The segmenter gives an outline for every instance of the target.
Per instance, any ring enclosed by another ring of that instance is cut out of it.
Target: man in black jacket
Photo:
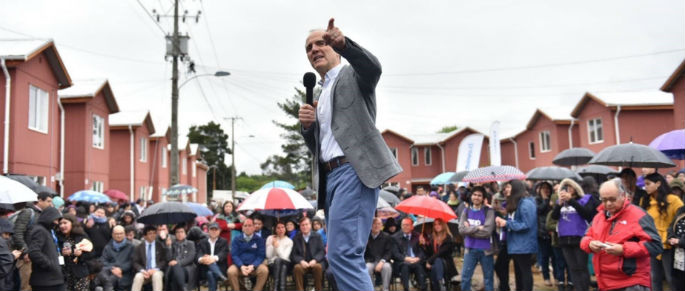
[[[317,233],[311,231],[311,220],[307,217],[300,219],[300,232],[293,238],[293,247],[291,253],[291,261],[294,265],[293,270],[293,277],[295,281],[297,290],[304,290],[304,273],[311,272],[314,278],[316,291],[322,290],[323,272],[322,264],[325,258],[325,250],[321,236]]]
[[[115,290],[119,291],[128,290],[132,283],[133,272],[131,260],[134,250],[134,246],[125,238],[125,228],[122,226],[115,226],[112,231],[112,240],[106,245],[100,258],[103,267],[97,278],[102,286],[104,291],[111,291]]]
[[[152,281],[153,291],[163,291],[163,283],[164,273],[168,264],[167,249],[164,245],[156,241],[157,235],[156,227],[148,225],[144,229],[144,240],[139,246],[135,248],[133,256],[133,267],[136,272],[133,281],[132,291],[140,291],[145,283]]]
[[[57,244],[57,238],[54,230],[61,216],[58,210],[53,207],[46,207],[43,211],[36,224],[31,230],[28,242],[29,246],[28,250],[30,259],[32,262],[32,271],[29,283],[34,291],[45,290],[56,291],[60,291],[65,289],[61,265],[64,265],[64,258],[59,255],[60,251]]]
[[[227,240],[221,237],[220,238],[221,229],[217,223],[211,223],[209,226],[209,237],[200,241],[199,245],[199,249],[197,253],[198,258],[197,261],[200,267],[200,273],[205,274],[208,282],[208,287],[210,291],[215,291],[217,287],[217,279],[224,281],[228,280],[225,273],[228,268],[227,263],[227,259],[229,252],[229,246]]]
[[[410,273],[414,273],[418,282],[420,290],[426,290],[425,275],[425,271],[423,266],[423,262],[425,259],[425,255],[421,247],[419,247],[419,234],[413,231],[413,221],[409,218],[404,218],[401,223],[401,232],[396,233],[394,237],[396,245],[394,257],[395,263],[395,267],[399,273],[405,291],[409,291],[409,279]]]
[[[10,245],[11,236],[14,232],[12,224],[5,217],[0,217],[0,290],[19,290],[15,287],[18,285],[15,281],[15,276],[17,271],[14,264],[21,254],[21,251],[17,250],[11,250]]]
[[[195,245],[193,242],[186,239],[186,232],[184,224],[179,224],[174,228],[175,239],[173,243],[171,238],[167,236],[166,245],[170,248],[169,269],[167,273],[168,290],[180,290],[185,291],[194,289],[196,280],[195,276],[196,272],[195,260],[196,258]]]
[[[260,215],[253,215],[253,219],[255,227],[255,235],[262,237],[265,241],[272,233],[268,228],[264,227],[263,217]]]
[[[383,227],[383,224],[380,218],[376,217],[373,221],[371,231],[364,256],[369,274],[373,280],[374,273],[380,273],[382,279],[383,291],[388,291],[392,274],[392,269],[390,261],[391,258],[392,244],[390,236],[386,233],[381,231]]]
[[[30,290],[31,288],[29,282],[32,267],[30,259],[27,254],[29,237],[32,226],[36,224],[43,210],[48,207],[53,206],[52,201],[52,193],[48,192],[40,192],[37,196],[38,200],[34,203],[22,203],[26,205],[24,208],[15,205],[16,209],[22,209],[11,216],[16,216],[14,223],[14,234],[12,238],[12,241],[14,249],[24,252],[17,262],[17,267],[19,270],[21,281],[20,290]]]

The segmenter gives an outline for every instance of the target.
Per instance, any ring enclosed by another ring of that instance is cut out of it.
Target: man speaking
[[[330,19],[326,30],[312,30],[306,40],[305,48],[309,62],[321,77],[322,90],[313,105],[306,104],[301,107],[299,113],[302,134],[308,147],[314,156],[314,181],[318,183],[318,205],[324,205],[328,228],[328,256],[330,267],[340,290],[374,290],[367,272],[364,255],[381,184],[402,171],[375,126],[376,108],[375,89],[381,74],[381,66],[375,56],[342,34],[339,28],[334,26],[334,19]],[[350,65],[341,65],[341,56],[347,60]]]

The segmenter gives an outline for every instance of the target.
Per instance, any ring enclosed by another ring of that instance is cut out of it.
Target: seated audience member
[[[382,279],[383,291],[388,291],[392,274],[392,269],[390,261],[392,246],[391,238],[387,233],[382,232],[383,224],[380,218],[376,217],[373,221],[370,235],[368,240],[364,257],[365,257],[366,265],[370,276],[373,278],[374,273],[380,274]]]
[[[433,223],[433,231],[430,239],[423,239],[423,235],[419,239],[419,244],[423,246],[426,257],[425,263],[426,269],[430,272],[431,290],[440,291],[446,290],[446,281],[458,274],[452,258],[452,253],[455,248],[455,243],[452,235],[446,223],[440,219],[436,219]]]
[[[413,222],[411,218],[404,218],[401,222],[401,230],[394,237],[396,246],[394,257],[396,270],[399,274],[405,291],[410,291],[409,287],[410,273],[414,274],[419,285],[419,290],[426,290],[424,263],[425,255],[423,249],[419,245],[419,234],[413,231]]]
[[[263,219],[262,216],[258,215],[254,214],[256,215],[253,215],[253,219],[255,227],[255,235],[257,235],[261,237],[265,240],[271,235],[271,231],[268,228],[264,227]]]
[[[220,236],[221,232],[221,229],[218,223],[211,223],[209,226],[209,237],[200,241],[197,261],[200,267],[200,273],[205,274],[208,282],[208,289],[211,291],[215,291],[217,288],[217,278],[221,281],[226,281],[227,279],[223,270],[227,270],[227,258],[229,254],[228,241]]]
[[[325,250],[321,236],[317,233],[311,231],[311,220],[307,217],[303,217],[300,222],[300,231],[293,240],[293,249],[290,257],[293,264],[293,278],[295,282],[297,290],[304,290],[304,274],[311,271],[315,284],[315,290],[322,290],[323,272],[323,268],[322,264],[325,258]]]
[[[266,258],[269,265],[269,270],[270,274],[273,274],[274,281],[273,283],[275,291],[285,291],[286,279],[293,243],[291,239],[285,235],[286,233],[284,222],[279,221],[276,225],[276,229],[275,234],[268,237],[266,241]]]
[[[135,248],[133,256],[133,267],[136,272],[133,280],[132,291],[138,291],[142,290],[143,285],[152,282],[153,291],[159,291],[163,290],[163,285],[164,271],[167,265],[167,248],[162,244],[157,241],[157,229],[153,226],[145,226],[143,233],[143,241],[139,246]]]
[[[135,226],[131,225],[124,227],[126,239],[134,248],[138,246],[141,242],[141,240],[137,239],[136,236],[136,232]]]
[[[318,216],[314,216],[312,219],[312,225],[313,231],[319,233],[319,234],[322,238],[322,240],[325,247],[327,244],[327,237],[326,228],[324,222],[322,218]]]
[[[265,243],[264,239],[254,234],[254,223],[252,218],[248,218],[243,221],[242,229],[242,233],[235,238],[231,244],[232,256],[233,263],[228,270],[228,275],[232,290],[245,290],[242,278],[247,277],[257,277],[256,283],[253,287],[253,290],[262,291],[265,284],[269,273],[267,265],[265,263]]]
[[[169,268],[167,272],[167,281],[169,284],[167,290],[181,290],[185,291],[194,289],[196,282],[196,267],[195,262],[196,256],[195,245],[193,242],[186,239],[186,232],[184,224],[179,224],[174,228],[175,240],[173,240],[169,237],[165,242],[169,250],[170,257],[168,264]]]
[[[126,237],[124,227],[120,226],[115,226],[112,231],[112,240],[104,247],[102,256],[100,260],[103,266],[102,270],[98,275],[97,279],[103,287],[105,291],[118,291],[129,290],[132,283],[133,274],[132,269],[131,259],[134,251],[134,247]]]

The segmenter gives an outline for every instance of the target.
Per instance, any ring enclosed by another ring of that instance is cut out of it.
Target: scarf
[[[93,219],[95,223],[101,224],[102,223],[106,223],[107,221],[107,217],[98,217],[93,214],[89,215],[90,216],[88,217]]]
[[[128,239],[124,238],[125,239],[118,243],[114,240],[112,240],[113,244],[113,249],[118,252],[127,242],[127,240]]]

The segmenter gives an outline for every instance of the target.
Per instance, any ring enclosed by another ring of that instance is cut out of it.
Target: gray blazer
[[[335,50],[351,64],[342,68],[338,75],[331,92],[332,116],[331,128],[336,141],[340,146],[347,160],[352,166],[364,185],[370,188],[376,188],[392,177],[402,172],[402,168],[392,154],[375,126],[376,108],[375,88],[382,72],[380,63],[375,56],[347,37],[344,50]],[[306,130],[301,127],[301,132],[308,147],[314,156],[314,183],[313,188],[318,190],[318,204],[321,208],[325,205],[326,189],[326,178],[320,169],[319,159],[320,153],[319,124],[318,120]]]

